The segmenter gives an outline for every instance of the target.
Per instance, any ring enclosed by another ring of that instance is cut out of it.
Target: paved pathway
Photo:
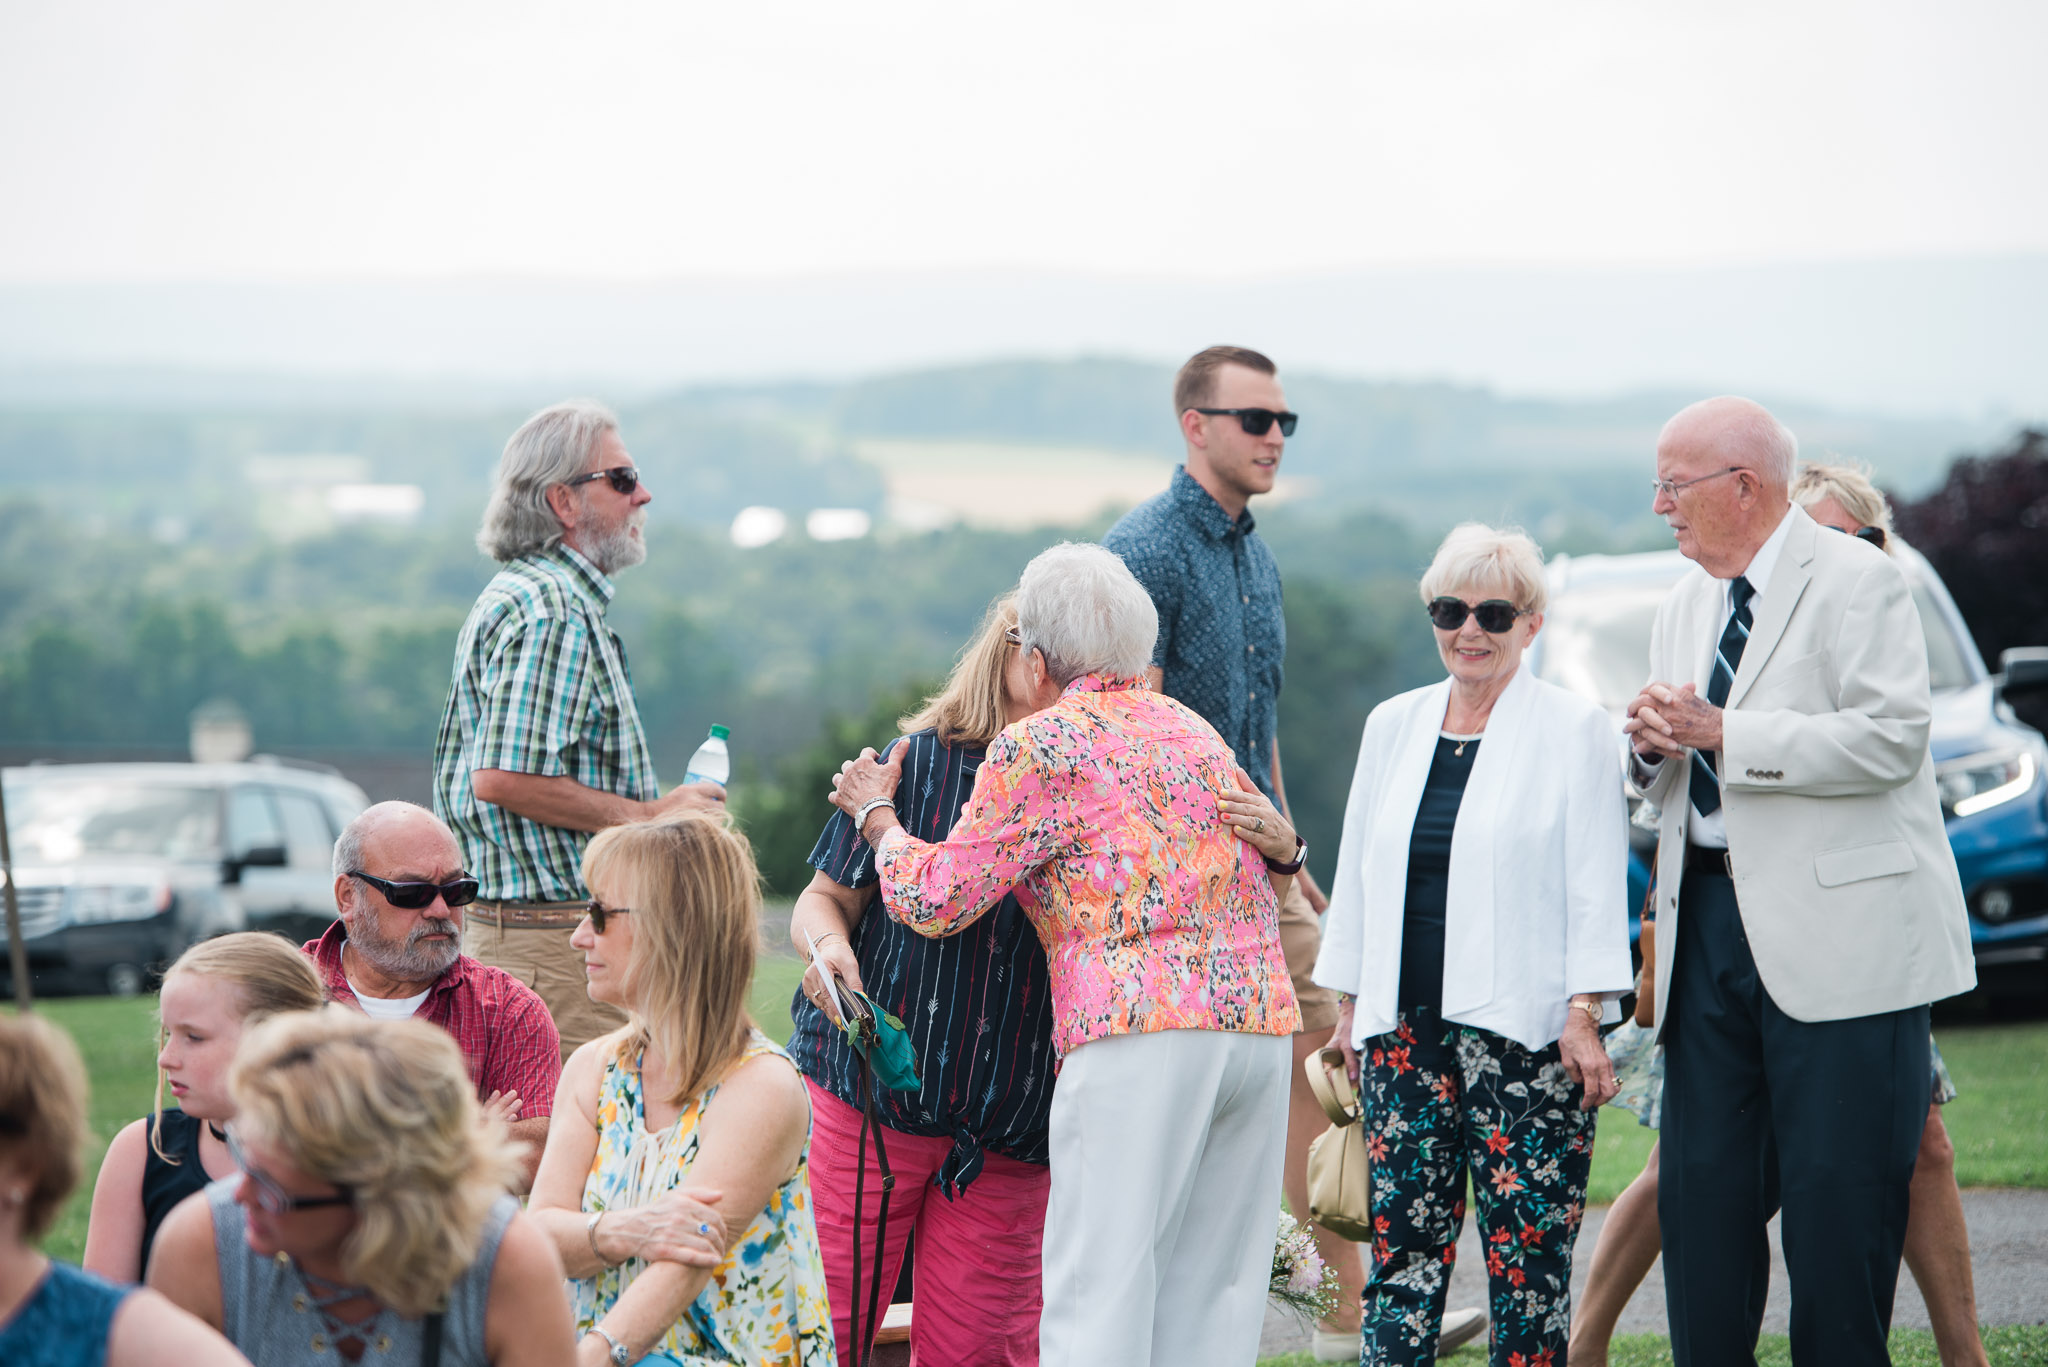
[[[1980,1322],[1990,1325],[2048,1324],[2048,1190],[1972,1189],[1961,1193],[1969,1231]],[[1455,1307],[1485,1303],[1486,1281],[1478,1236],[1468,1220],[1453,1274],[1449,1304]],[[1620,1319],[1619,1333],[1667,1333],[1661,1262],[1654,1267]],[[1775,1223],[1770,1226],[1773,1272],[1764,1332],[1786,1333],[1789,1293]],[[1292,1317],[1269,1311],[1260,1353],[1267,1355],[1304,1350],[1309,1344],[1308,1330]],[[1924,1303],[1910,1276],[1902,1271],[1894,1314],[1895,1326],[1925,1328],[1929,1325]],[[1591,1210],[1574,1257],[1574,1295],[1582,1290],[1606,1207]]]

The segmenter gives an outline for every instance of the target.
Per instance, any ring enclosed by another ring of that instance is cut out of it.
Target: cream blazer
[[[1845,1019],[1919,1005],[1967,991],[1976,983],[1964,898],[1940,808],[1928,744],[1932,712],[1925,637],[1904,576],[1888,555],[1857,538],[1827,532],[1796,508],[1783,550],[1757,602],[1751,633],[1726,703],[1720,773],[1734,884],[1742,922],[1762,983],[1779,1009],[1799,1021]],[[1725,583],[1695,568],[1673,588],[1654,619],[1650,679],[1707,690],[1713,653],[1727,615]],[[1690,804],[1686,765],[1675,758],[1653,768],[1631,761],[1632,776],[1661,813],[1657,892],[1657,1022],[1666,1022]]]
[[[1627,934],[1626,809],[1615,727],[1601,706],[1519,670],[1495,703],[1455,822],[1448,879],[1443,996],[1444,1016],[1541,1050],[1560,1037],[1573,993],[1625,993],[1634,981]],[[1412,830],[1451,693],[1449,680],[1381,702],[1366,720],[1314,980],[1355,997],[1354,1045],[1394,1028]],[[1605,1014],[1619,1018],[1611,996]]]

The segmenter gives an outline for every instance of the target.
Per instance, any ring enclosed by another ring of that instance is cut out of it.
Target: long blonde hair
[[[633,944],[628,986],[637,1000],[616,1055],[623,1060],[635,1059],[650,1043],[674,1070],[676,1083],[666,1101],[679,1106],[709,1088],[740,1058],[753,1025],[745,1009],[759,942],[760,877],[747,840],[719,817],[693,815],[611,827],[599,833],[586,848],[583,865],[584,884],[594,888],[600,881],[620,887],[631,916]]]
[[[236,932],[201,942],[186,949],[162,976],[166,983],[175,974],[188,973],[218,980],[231,993],[240,1021],[247,1027],[282,1012],[315,1010],[325,1002],[325,985],[309,957],[281,937],[267,932]],[[149,1134],[151,1146],[159,1158],[175,1166],[183,1160],[163,1149],[161,1132],[165,1075],[159,1063]],[[161,1056],[168,1034],[159,1010],[156,1053]]]
[[[919,711],[898,722],[903,735],[934,728],[941,744],[987,746],[1006,726],[1004,674],[1010,647],[1005,634],[1019,623],[1015,592],[1007,592],[991,602],[974,637],[962,651],[944,686],[925,700]]]
[[[337,1006],[317,1012],[283,1014],[256,1026],[245,1036],[230,1074],[237,1128],[281,1152],[295,1168],[351,1191],[357,1222],[339,1250],[344,1277],[402,1315],[417,1317],[437,1308],[478,1255],[490,1207],[520,1173],[519,1152],[502,1121],[482,1115],[462,1052],[445,1030],[417,1020],[377,1022]]]

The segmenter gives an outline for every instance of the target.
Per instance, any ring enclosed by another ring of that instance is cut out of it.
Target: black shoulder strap
[[[444,1313],[438,1310],[427,1315],[424,1325],[421,1359],[422,1367],[439,1367],[442,1344]]]

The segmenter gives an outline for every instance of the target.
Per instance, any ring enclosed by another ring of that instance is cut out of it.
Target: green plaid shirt
[[[609,579],[573,549],[559,546],[505,564],[481,593],[458,638],[451,690],[436,742],[435,808],[459,839],[467,868],[481,883],[481,898],[496,901],[575,901],[587,896],[579,871],[586,833],[542,825],[474,797],[470,774],[485,768],[546,776],[566,775],[587,787],[645,801],[660,794],[633,694],[623,646],[604,620],[614,589]]]

